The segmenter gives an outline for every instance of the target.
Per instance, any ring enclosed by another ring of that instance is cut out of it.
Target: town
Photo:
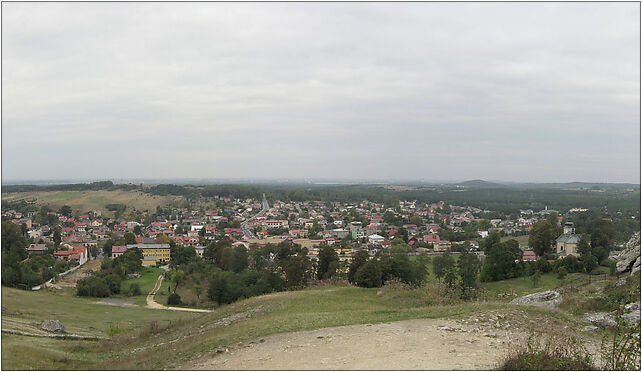
[[[331,246],[339,262],[336,272],[345,274],[356,251],[365,251],[371,257],[401,252],[409,256],[428,256],[450,253],[472,252],[479,256],[482,265],[488,250],[479,247],[492,234],[519,241],[520,254],[515,257],[515,261],[532,262],[544,257],[550,261],[570,255],[580,257],[580,234],[575,233],[573,216],[588,212],[587,208],[572,208],[562,214],[547,207],[539,211],[519,209],[508,215],[469,206],[459,206],[437,201],[429,203],[403,200],[393,205],[365,200],[355,203],[312,201],[298,202],[275,200],[270,206],[264,194],[262,200],[225,197],[216,195],[209,200],[184,207],[159,207],[154,211],[130,211],[125,217],[120,211],[123,205],[110,206],[107,211],[96,210],[86,211],[73,210],[66,205],[55,211],[45,206],[39,208],[26,204],[28,211],[4,208],[1,219],[17,224],[30,243],[26,250],[29,255],[49,255],[67,263],[69,268],[84,264],[89,259],[115,258],[132,249],[142,250],[142,267],[156,267],[169,264],[175,247],[189,247],[194,257],[207,257],[207,248],[221,241],[252,251],[269,245],[276,246],[285,242],[304,249],[312,263],[317,263],[320,249]],[[555,241],[548,250],[529,245],[529,238],[535,226],[544,221],[550,225]],[[54,276],[50,269],[40,273],[32,273],[22,286],[36,287]],[[612,230],[601,248],[616,248]],[[607,258],[609,251],[603,251],[597,256],[599,263]],[[274,251],[269,258],[274,260]]]

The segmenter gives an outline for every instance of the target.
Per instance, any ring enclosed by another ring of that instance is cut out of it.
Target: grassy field
[[[17,368],[76,369],[160,369],[177,367],[194,356],[214,353],[217,348],[258,339],[271,334],[354,324],[371,324],[422,318],[461,318],[487,311],[517,309],[506,300],[490,297],[488,302],[465,302],[444,295],[443,287],[432,282],[423,287],[413,289],[397,285],[368,289],[349,286],[321,286],[298,291],[282,292],[251,298],[217,308],[212,312],[206,314],[153,310],[138,306],[120,307],[94,304],[99,300],[73,297],[72,290],[31,292],[3,288],[2,295],[3,328],[16,318],[37,325],[46,319],[59,319],[71,333],[114,336],[110,342],[51,340],[5,335],[2,342],[2,368],[7,369]],[[522,278],[483,284],[489,294],[501,293],[513,288],[519,295],[558,287],[561,283],[551,274],[545,274],[536,287],[530,280]],[[536,308],[519,307],[531,319],[546,319],[579,329],[582,325],[581,316],[568,309],[550,311]],[[585,274],[572,274],[566,279],[577,284],[573,288],[583,301],[614,282],[615,278],[595,280],[588,286]],[[137,281],[147,290],[159,272],[151,268],[141,278],[127,281],[123,287]],[[151,326],[154,319],[158,325]]]
[[[55,210],[65,205],[70,205],[74,211],[78,210],[82,212],[87,212],[91,210],[99,210],[108,216],[112,216],[112,212],[108,211],[105,206],[108,204],[116,204],[121,203],[128,206],[128,212],[132,208],[143,211],[147,210],[151,211],[155,210],[157,206],[162,206],[182,200],[182,197],[172,196],[162,196],[152,195],[135,191],[114,190],[116,191],[98,190],[100,191],[73,191],[51,192],[36,192],[2,193],[2,200],[10,201],[22,199],[29,200],[35,200],[38,205],[48,205]]]
[[[193,318],[194,314],[150,309],[136,306],[124,307],[95,304],[102,299],[74,297],[72,288],[55,291],[45,291],[32,292],[2,287],[2,328],[16,329],[28,332],[39,327],[44,320],[57,319],[65,326],[67,333],[105,337],[122,332],[137,332],[146,327],[154,320],[163,326],[181,319]],[[98,362],[106,356],[94,351],[101,346],[99,341],[77,341],[49,339],[2,334],[2,369],[9,369],[58,369],[83,369]]]
[[[517,240],[519,243],[520,248],[526,248],[528,247],[528,243],[529,235],[524,235],[520,236],[512,236],[502,237],[500,242],[504,242],[511,239]]]

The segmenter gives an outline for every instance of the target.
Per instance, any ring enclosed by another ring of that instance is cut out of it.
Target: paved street
[[[254,216],[248,219],[241,223],[241,229],[244,236],[248,239],[258,239],[251,230],[250,223],[256,219],[256,217],[264,215],[269,209],[269,205],[266,199],[265,194],[263,194],[262,203],[262,207],[261,211]]]

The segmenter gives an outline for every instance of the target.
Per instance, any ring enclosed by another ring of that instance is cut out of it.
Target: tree
[[[476,254],[469,253],[464,253],[459,257],[458,264],[458,269],[460,276],[460,286],[462,293],[462,299],[470,299],[475,296],[477,288],[477,279],[480,266],[480,262]]]
[[[202,293],[202,289],[201,285],[197,284],[194,284],[194,291],[197,296],[197,301],[200,301],[200,294]]]
[[[209,261],[214,261],[215,255],[215,244],[216,243],[212,242],[204,248],[203,255],[203,259]]]
[[[296,255],[290,257],[285,265],[284,269],[286,276],[286,285],[290,288],[302,286],[306,283],[310,276],[310,270],[312,266],[310,261],[308,257],[304,255]]]
[[[70,218],[72,215],[72,209],[71,207],[67,205],[63,205],[59,210],[58,213],[68,218]]]
[[[350,283],[355,283],[355,276],[360,267],[364,265],[368,260],[369,258],[367,250],[363,249],[365,250],[360,250],[354,255],[350,264],[347,276]]]
[[[238,245],[240,246],[235,247],[233,251],[233,255],[231,267],[234,272],[238,273],[248,268],[248,259],[249,255],[246,247],[242,245]]]
[[[447,254],[439,255],[433,258],[432,262],[433,270],[435,277],[437,277],[439,283],[441,283],[441,278],[444,277],[448,270],[452,269],[454,267],[455,263],[454,259],[451,255],[446,253]]]
[[[177,246],[174,253],[170,258],[171,262],[171,266],[174,267],[181,265],[185,265],[191,262],[196,259],[196,252],[194,247],[188,246]]]
[[[379,262],[376,260],[369,260],[358,269],[355,275],[355,281],[358,286],[367,288],[371,288],[380,287],[384,283],[382,279],[383,275]]]
[[[129,232],[126,232],[124,235],[125,243],[128,244],[136,244],[136,237],[133,233]]]
[[[317,280],[326,279],[331,277],[335,272],[330,272],[329,269],[331,262],[338,262],[338,256],[336,252],[331,246],[326,246],[321,248],[318,255],[318,261],[319,259],[317,274]]]
[[[538,256],[543,256],[548,253],[551,252],[554,241],[556,239],[555,230],[548,220],[539,220],[533,227],[530,233],[529,238],[529,245]]]
[[[590,235],[591,245],[592,248],[601,247],[605,248],[608,250],[615,235],[615,231],[613,223],[611,221],[601,218],[596,217],[593,222],[592,230]]]
[[[136,225],[133,230],[133,233],[136,235],[141,235],[142,233],[142,229],[140,225]]]
[[[411,224],[414,224],[418,226],[423,225],[423,220],[420,216],[414,215],[412,216],[411,216],[409,220]]]
[[[511,278],[519,276],[519,268],[515,261],[520,258],[521,252],[516,241],[512,239],[510,240],[493,246],[487,254],[484,265],[483,265],[480,278],[482,282],[497,281]]]
[[[539,282],[541,278],[541,274],[540,270],[536,270],[531,277],[533,285],[534,286],[536,286]]]
[[[598,262],[597,258],[593,255],[592,254],[589,254],[582,256],[582,260],[585,273],[591,273],[594,269],[598,267]]]
[[[169,270],[167,273],[168,280],[174,283],[175,287],[172,293],[176,293],[177,287],[184,282],[184,276],[182,272],[177,270]]]
[[[53,239],[55,246],[59,246],[62,240],[61,236],[61,232],[59,227],[56,227],[54,230],[53,235]]]
[[[564,280],[568,274],[566,269],[562,266],[558,268],[557,277],[560,280]]]
[[[546,220],[550,223],[553,228],[554,234],[555,236],[559,236],[563,231],[563,229],[560,225],[559,220],[559,216],[557,212],[551,212],[546,218]]]
[[[580,236],[580,240],[578,244],[578,250],[576,251],[582,255],[586,254],[591,252],[591,248],[587,234],[581,234]]]
[[[444,278],[444,282],[447,287],[451,289],[453,289],[457,278],[456,273],[456,269],[453,265],[453,267],[447,268],[445,271]]]
[[[489,233],[489,234],[486,238],[481,241],[480,248],[486,253],[488,253],[491,249],[492,248],[500,244],[501,242],[501,236],[499,232],[497,231],[493,231]]]

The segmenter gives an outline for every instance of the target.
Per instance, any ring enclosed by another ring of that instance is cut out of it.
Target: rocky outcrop
[[[631,276],[632,275],[640,270],[641,261],[640,240],[640,231],[634,234],[626,245],[626,248],[618,255],[617,259],[616,268],[618,273],[631,272]]]
[[[562,301],[562,297],[560,293],[555,291],[548,291],[544,292],[540,292],[514,299],[509,303],[517,305],[526,305],[539,306],[549,308],[555,308],[559,306]]]
[[[56,333],[65,333],[65,327],[57,320],[47,320],[41,325],[41,329],[42,329],[49,332]]]
[[[584,320],[594,325],[602,327],[613,327],[617,325],[616,316],[618,312],[614,311],[609,313],[602,312],[596,313],[584,313]],[[621,318],[622,320],[630,325],[634,325],[640,323],[640,302],[625,304]]]
[[[632,303],[625,305],[624,310],[625,314],[622,315],[622,319],[623,319],[628,323],[632,325],[638,324],[641,320],[640,303],[638,300],[638,302]]]
[[[584,313],[584,320],[594,325],[601,327],[612,327],[616,326],[616,322],[613,315],[609,313],[600,312],[598,313]]]

